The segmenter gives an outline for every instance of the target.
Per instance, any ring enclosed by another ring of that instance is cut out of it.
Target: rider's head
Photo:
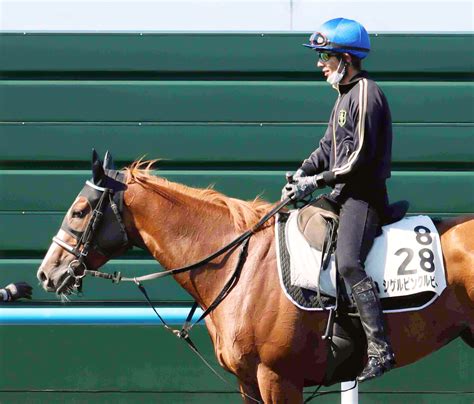
[[[361,60],[367,56],[370,50],[370,41],[369,36],[366,30],[361,24],[356,21],[343,18],[337,18],[328,21],[323,24],[318,32],[311,35],[309,43],[303,45],[319,52],[318,67],[322,68],[323,72],[327,78],[328,82],[333,85],[338,84],[347,72],[348,67],[357,71],[361,68]]]

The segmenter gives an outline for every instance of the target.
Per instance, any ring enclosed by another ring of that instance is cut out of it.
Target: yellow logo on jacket
[[[347,114],[346,110],[342,109],[341,109],[338,116],[338,120],[339,126],[343,127],[344,126],[346,122]]]

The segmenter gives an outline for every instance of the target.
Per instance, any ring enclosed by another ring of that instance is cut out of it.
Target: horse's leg
[[[253,384],[251,384],[240,381],[240,390],[242,394],[243,402],[246,404],[255,404],[258,402],[263,402],[258,386],[259,385]]]
[[[262,398],[265,404],[278,403],[288,403],[295,404],[303,402],[303,387],[301,384],[300,386],[291,381],[289,377],[284,377],[270,369],[264,365],[260,364],[257,372],[258,382]]]

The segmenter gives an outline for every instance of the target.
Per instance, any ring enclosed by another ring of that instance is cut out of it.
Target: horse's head
[[[121,216],[123,201],[123,193],[126,188],[123,173],[114,169],[111,155],[107,151],[103,165],[94,149],[92,156],[92,179],[87,181],[83,188],[70,207],[37,273],[37,277],[46,291],[55,292],[59,295],[64,296],[81,289],[82,285],[82,279],[88,270],[94,270],[106,263],[109,259],[122,253],[130,247],[126,231],[123,225]]]

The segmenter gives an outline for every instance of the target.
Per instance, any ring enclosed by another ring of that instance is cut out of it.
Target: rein
[[[120,272],[116,272],[112,274],[102,272],[93,270],[85,270],[83,273],[96,277],[112,280],[113,283],[118,283],[123,281],[133,282],[137,284],[141,282],[156,279],[189,271],[200,267],[210,262],[216,258],[247,240],[264,224],[284,207],[291,202],[291,198],[286,198],[277,205],[260,219],[261,220],[251,228],[217,251],[197,262],[183,267],[154,273],[138,277],[129,278],[125,277],[122,277]]]

